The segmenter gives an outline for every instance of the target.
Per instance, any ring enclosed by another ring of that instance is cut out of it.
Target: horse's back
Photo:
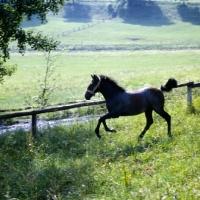
[[[142,113],[149,109],[153,109],[153,110],[163,107],[164,103],[164,98],[163,94],[161,90],[156,88],[148,87],[149,88],[144,88],[133,91],[127,91],[119,94],[115,96],[116,97],[109,101],[107,101],[107,107],[109,111],[110,112],[114,110],[122,116],[135,115],[141,114]]]
[[[138,95],[139,96],[141,101],[145,104],[152,108],[153,109],[155,109],[155,107],[163,107],[164,105],[164,97],[163,93],[160,89],[152,87],[147,87],[149,88],[143,88],[134,92],[133,91],[133,96]],[[135,95],[134,94],[135,92]]]
[[[144,103],[148,103],[149,102],[150,104],[154,103],[158,102],[156,103],[164,101],[164,97],[163,93],[160,89],[152,87],[147,87],[145,88],[144,88],[131,92],[130,93],[133,98],[137,98],[136,97],[140,99],[140,100],[146,102]]]
[[[163,93],[160,89],[152,87],[150,87],[149,89],[148,87],[147,96],[147,97],[151,104],[162,104],[163,107],[164,105],[164,97]]]
[[[158,108],[159,106],[160,108],[164,106],[164,96],[161,90],[157,88],[149,87],[145,88],[143,88],[132,92],[128,92],[129,94],[130,102],[134,108],[132,109],[140,113],[144,112],[148,109],[153,109],[153,110]]]

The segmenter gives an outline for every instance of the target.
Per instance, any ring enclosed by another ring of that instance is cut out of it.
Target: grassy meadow
[[[118,81],[122,85],[129,90],[137,89],[146,86],[153,86],[158,87],[166,82],[168,78],[173,77],[177,79],[179,83],[190,81],[199,82],[199,59],[200,51],[139,51],[135,52],[125,51],[119,51],[115,52],[76,52],[63,53],[56,62],[57,67],[54,73],[54,77],[59,87],[53,91],[50,102],[54,103],[67,102],[75,100],[84,100],[84,93],[91,79],[90,74],[104,74],[112,77]],[[12,61],[20,63],[17,72],[11,77],[6,78],[4,83],[1,87],[1,95],[0,99],[1,105],[1,109],[25,107],[32,103],[31,99],[38,94],[38,79],[43,81],[44,77],[46,60],[44,54],[31,54],[27,53],[23,57],[16,54],[12,56]],[[26,101],[28,96],[30,101]],[[102,98],[99,94],[97,97]],[[32,59],[35,62],[31,62]]]
[[[186,108],[186,87],[175,89],[170,93],[165,93],[165,108],[172,118],[172,132],[173,138],[167,138],[167,124],[161,117],[153,113],[154,123],[141,141],[136,140],[145,125],[145,119],[144,114],[136,116],[108,120],[108,126],[116,129],[118,133],[106,133],[101,126],[102,139],[98,139],[94,132],[98,117],[89,121],[79,122],[78,118],[79,114],[89,113],[95,116],[107,112],[104,105],[71,110],[77,114],[77,122],[69,126],[60,125],[52,128],[48,127],[38,131],[37,138],[32,138],[31,132],[19,131],[14,134],[11,132],[0,136],[0,199],[5,200],[94,200],[151,200],[195,200],[200,199],[200,124],[199,120],[200,114],[200,93],[199,88],[193,89],[193,104],[191,108]],[[146,26],[138,24],[128,24],[118,20],[113,22],[104,22],[66,37],[59,37],[62,45],[86,44],[105,45],[158,45],[167,44],[172,45],[176,44],[184,46],[184,50],[178,47],[174,50],[160,49],[133,51],[127,49],[114,51],[76,51],[64,50],[54,63],[56,67],[52,79],[52,84],[56,82],[58,86],[53,92],[49,102],[53,104],[78,100],[84,100],[84,93],[91,80],[90,74],[103,74],[112,77],[128,90],[133,90],[143,87],[150,86],[159,87],[171,77],[176,78],[181,83],[191,81],[200,82],[200,50],[196,49],[200,40],[199,35],[200,27],[191,23],[175,22],[170,25],[154,26]],[[18,69],[12,77],[6,77],[0,89],[0,109],[22,108],[34,104],[33,99],[38,93],[39,83],[44,77],[46,62],[46,54],[35,52],[28,52],[23,56],[16,53],[11,53],[11,58],[8,63],[18,63]],[[54,37],[56,31],[60,33],[67,29],[80,26],[83,22],[69,22],[52,18],[48,24],[34,27]],[[102,95],[98,94],[92,99],[102,99]],[[126,38],[141,38],[138,40],[131,40]],[[56,56],[55,51],[51,56]]]
[[[172,118],[172,130],[173,138],[169,139],[167,135],[167,125],[165,121],[156,114],[153,115],[154,123],[146,134],[142,141],[138,142],[137,138],[145,124],[145,119],[144,115],[108,120],[108,126],[116,129],[117,133],[108,134],[101,127],[102,139],[99,140],[95,135],[94,130],[97,123],[97,116],[94,120],[81,123],[80,124],[77,117],[77,121],[74,125],[68,126],[61,125],[53,128],[49,128],[38,131],[38,136],[36,139],[32,138],[32,134],[28,132],[20,131],[14,134],[10,133],[0,136],[0,168],[1,172],[0,179],[0,199],[57,199],[61,200],[66,199],[111,199],[119,200],[124,199],[181,199],[185,200],[192,199],[197,200],[200,196],[200,174],[199,170],[200,164],[200,142],[199,138],[200,130],[199,116],[200,112],[200,100],[199,95],[194,97],[195,110],[190,111],[186,109],[185,100],[185,90],[176,89],[171,93],[166,95],[166,109],[170,114]],[[100,112],[95,106],[90,109],[90,113],[97,114]]]
[[[43,25],[39,24],[35,18],[31,24],[24,22],[23,27],[27,30],[32,28],[60,41],[60,49],[57,53],[53,52],[51,57],[56,56],[57,59],[55,63],[56,69],[51,78],[52,86],[55,82],[57,86],[50,98],[50,103],[68,102],[72,100],[83,100],[85,90],[90,80],[90,74],[95,73],[108,75],[118,80],[124,86],[128,89],[136,89],[148,85],[159,87],[170,77],[175,77],[179,82],[194,81],[199,81],[198,72],[199,74],[199,52],[200,42],[198,33],[200,29],[199,25],[188,22],[184,22],[179,19],[177,12],[174,18],[169,18],[169,24],[165,20],[129,21],[123,21],[122,19],[104,20],[89,20],[85,19],[74,21],[63,18],[61,14],[54,17],[50,15],[48,23]],[[33,99],[38,94],[39,84],[44,79],[47,62],[45,54],[39,52],[27,51],[23,57],[17,53],[15,43],[10,47],[15,50],[11,55],[8,64],[18,63],[18,71],[11,77],[6,78],[0,90],[0,109],[25,107],[34,104]],[[75,32],[65,35],[68,31],[76,29]],[[169,8],[167,6],[165,13],[170,14]],[[78,28],[83,26],[87,28],[78,30]],[[86,26],[91,23],[95,24],[91,26]],[[60,57],[56,55],[60,53]]]

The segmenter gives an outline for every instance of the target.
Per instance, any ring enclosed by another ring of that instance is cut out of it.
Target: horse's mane
[[[125,92],[126,91],[124,87],[120,86],[116,81],[109,77],[104,75],[102,75],[99,77],[103,80],[105,80],[109,82],[114,86],[118,88],[120,91]]]

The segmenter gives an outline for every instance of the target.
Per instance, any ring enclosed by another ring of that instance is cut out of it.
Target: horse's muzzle
[[[90,100],[90,99],[92,96],[90,93],[86,92],[85,94],[85,98],[86,100]]]

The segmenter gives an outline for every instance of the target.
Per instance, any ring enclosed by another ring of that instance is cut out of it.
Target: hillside
[[[184,5],[180,3],[170,2],[146,2],[135,4],[131,9],[123,5],[115,3],[95,2],[86,2],[88,3],[77,4],[67,3],[60,12],[58,16],[53,16],[50,12],[48,18],[48,23],[40,27],[41,23],[35,16],[32,22],[24,22],[22,26],[25,28],[35,28],[39,31],[43,32],[61,42],[59,49],[65,48],[71,51],[80,50],[92,51],[125,50],[166,50],[199,49],[199,36],[195,33],[199,32],[200,14],[200,3],[192,3]],[[12,47],[14,53],[16,51],[16,47]]]
[[[200,24],[200,3],[190,3],[186,4],[170,2],[139,2],[133,6],[128,8],[126,4],[116,3],[106,3],[104,2],[100,3],[88,2],[86,3],[77,4],[67,3],[64,7],[62,13],[63,17],[68,20],[77,19],[101,19],[120,18],[125,21],[136,20],[144,21],[149,20],[158,20],[164,23],[170,23],[174,21],[180,21],[189,22],[195,24]]]

